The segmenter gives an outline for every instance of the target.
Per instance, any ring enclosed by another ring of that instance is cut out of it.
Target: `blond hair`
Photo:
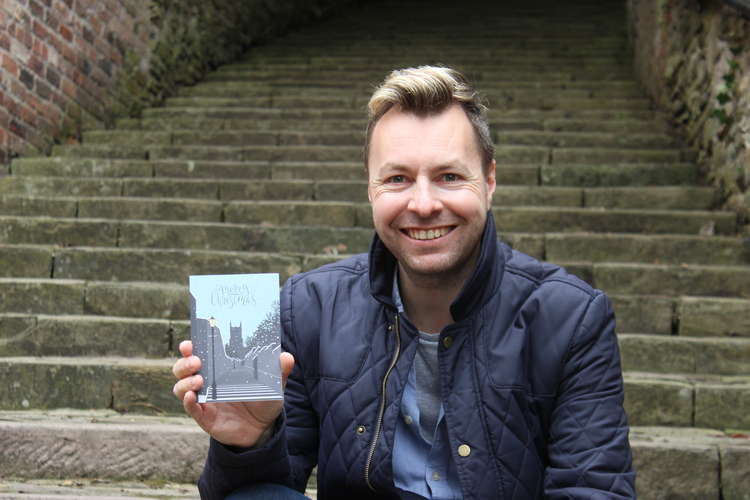
[[[375,91],[368,102],[368,119],[364,152],[364,163],[367,168],[369,151],[373,130],[379,119],[395,106],[405,112],[423,116],[438,114],[454,103],[459,104],[466,114],[474,130],[482,161],[483,168],[486,172],[494,158],[494,147],[486,117],[486,108],[482,103],[479,94],[461,73],[448,67],[432,66],[421,66],[414,68],[408,68],[392,71]]]

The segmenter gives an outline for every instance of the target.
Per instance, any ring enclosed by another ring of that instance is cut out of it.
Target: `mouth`
[[[432,240],[440,238],[451,232],[455,228],[452,226],[444,226],[446,227],[441,227],[425,229],[411,228],[402,229],[402,232],[406,234],[409,238],[422,241],[427,240]]]

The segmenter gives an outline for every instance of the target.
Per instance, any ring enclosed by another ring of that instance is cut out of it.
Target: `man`
[[[283,356],[280,361],[286,382],[284,412],[279,403],[197,405],[194,394],[202,384],[189,342],[181,344],[182,359],[175,364],[175,393],[189,413],[212,437],[208,459],[199,486],[203,498],[220,498],[239,489],[236,498],[259,498],[274,482],[302,492],[312,467],[318,465],[318,498],[438,498],[442,499],[635,498],[620,365],[611,306],[604,295],[556,266],[539,262],[498,242],[490,209],[495,186],[494,150],[484,113],[476,93],[462,75],[448,68],[422,67],[392,72],[371,98],[365,152],[369,194],[376,233],[369,252],[288,279],[281,298]]]

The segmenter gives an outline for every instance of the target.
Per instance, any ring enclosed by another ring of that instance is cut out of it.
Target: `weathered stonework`
[[[660,108],[668,110],[675,125],[682,129],[689,144],[699,151],[699,160],[706,170],[707,177],[720,193],[725,208],[736,210],[746,224],[750,219],[748,188],[750,184],[750,48],[750,21],[733,8],[719,0],[628,0],[630,37],[635,53],[635,69],[644,86]]]
[[[115,117],[136,115],[146,106],[156,104],[174,93],[177,86],[195,83],[210,70],[237,57],[252,45],[294,26],[317,19],[350,0],[229,0],[222,2],[207,2],[200,0],[8,0],[0,5],[0,127],[0,163],[6,163],[11,157],[29,152],[48,152],[52,144],[79,140],[83,127],[110,125]]]

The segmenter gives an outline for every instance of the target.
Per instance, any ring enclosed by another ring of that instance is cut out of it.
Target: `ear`
[[[487,185],[487,206],[491,207],[492,203],[492,199],[496,188],[496,162],[494,158],[488,168],[485,178]]]

